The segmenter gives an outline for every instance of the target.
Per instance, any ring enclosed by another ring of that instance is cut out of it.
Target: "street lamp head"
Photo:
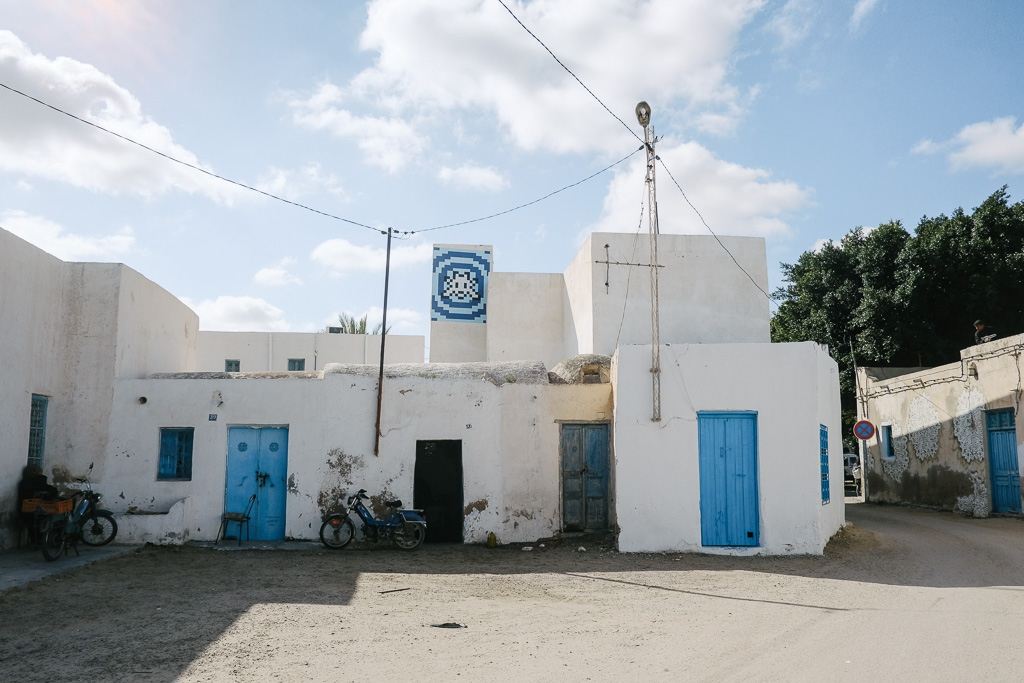
[[[645,128],[647,127],[650,121],[651,109],[646,101],[641,101],[636,106],[635,110],[638,122]]]

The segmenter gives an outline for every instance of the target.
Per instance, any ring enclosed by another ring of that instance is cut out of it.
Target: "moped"
[[[390,539],[399,549],[414,550],[423,543],[426,532],[426,523],[422,516],[422,510],[402,509],[402,500],[385,501],[385,505],[388,509],[384,519],[377,519],[362,501],[369,499],[364,489],[360,489],[357,493],[348,497],[347,504],[340,512],[329,515],[324,521],[320,529],[320,539],[325,546],[332,549],[342,549],[354,538],[354,526],[349,514],[354,510],[362,522],[362,532],[366,540],[378,541]]]
[[[76,544],[79,540],[87,545],[100,546],[110,543],[117,534],[117,525],[111,512],[97,508],[102,495],[92,490],[91,484],[87,476],[75,480],[82,487],[68,500],[59,501],[52,506],[58,511],[48,514],[41,526],[42,554],[47,561],[57,560],[70,548],[77,552]],[[90,463],[89,472],[94,467]]]

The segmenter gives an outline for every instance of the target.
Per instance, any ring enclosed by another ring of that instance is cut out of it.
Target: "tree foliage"
[[[341,332],[347,334],[367,334],[367,326],[368,314],[357,320],[354,316],[348,314],[343,312],[338,315],[339,324],[341,328]],[[375,335],[380,334],[382,327],[382,323],[378,322],[369,334]],[[390,332],[390,326],[387,331]]]
[[[775,291],[775,298],[781,302],[770,323],[773,342],[810,341],[826,344],[839,365],[845,434],[849,436],[855,410],[855,383],[852,358],[860,365],[889,366],[933,366],[957,361],[960,349],[974,344],[973,320],[981,319],[1004,336],[1024,331],[1024,201],[1011,205],[1005,185],[969,214],[958,208],[949,216],[923,217],[912,236],[895,220],[870,231],[854,228],[839,243],[827,242],[820,250],[804,252],[794,264],[781,264],[786,285]]]

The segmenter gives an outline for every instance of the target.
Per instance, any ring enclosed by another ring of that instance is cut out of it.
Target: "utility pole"
[[[390,259],[392,236],[392,228],[388,228],[387,235],[386,265],[385,274],[383,308],[381,331],[381,344],[379,364],[377,407],[375,434],[374,456],[379,456],[379,443],[381,435],[381,421],[383,386],[385,354],[385,349],[387,330],[386,319],[387,311]]]
[[[660,328],[658,278],[658,237],[659,233],[655,178],[655,162],[657,158],[654,147],[657,139],[650,124],[651,108],[644,100],[637,104],[635,111],[638,121],[644,130],[644,138],[647,160],[646,178],[649,224],[650,258],[649,262],[651,293],[652,362],[651,366],[653,405],[652,421],[657,422],[661,420],[660,371]]]

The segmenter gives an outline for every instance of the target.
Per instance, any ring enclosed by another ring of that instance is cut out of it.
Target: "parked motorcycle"
[[[69,547],[77,552],[76,544],[79,540],[89,546],[101,546],[110,543],[117,534],[117,525],[111,512],[98,507],[102,495],[92,490],[88,476],[76,480],[81,489],[73,494],[70,500],[62,503],[72,502],[70,511],[64,511],[49,515],[42,527],[42,554],[46,560],[53,561],[59,559]],[[91,463],[88,471],[91,473],[93,467]]]
[[[402,500],[385,501],[385,505],[388,509],[384,519],[378,520],[362,501],[369,499],[364,489],[360,489],[357,493],[348,497],[347,503],[340,513],[332,514],[325,519],[320,529],[320,539],[325,546],[332,549],[341,549],[351,541],[355,532],[350,513],[354,510],[362,522],[362,532],[366,540],[376,541],[389,539],[399,548],[405,550],[414,550],[424,542],[426,531],[426,523],[422,516],[422,510],[402,509]]]

